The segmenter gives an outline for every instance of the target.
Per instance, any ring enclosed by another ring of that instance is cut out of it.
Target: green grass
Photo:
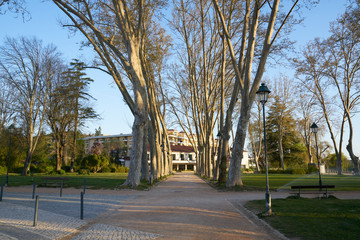
[[[272,200],[272,209],[274,213],[272,216],[262,216],[261,212],[265,212],[265,200],[257,200],[248,202],[245,207],[256,213],[272,226],[290,238],[297,238],[309,240],[320,240],[324,239],[328,240],[347,239],[359,239],[360,227],[360,200],[342,200],[334,198],[322,199],[308,199],[290,197],[286,199],[276,199]]]
[[[9,175],[9,182],[8,186],[17,186],[32,185],[34,180],[37,184],[41,184],[45,181],[40,178],[45,177],[65,177],[70,180],[64,181],[64,187],[82,188],[85,180],[86,180],[86,187],[90,189],[110,189],[119,188],[123,184],[127,177],[127,173],[95,173],[97,174],[92,173],[89,175],[80,175],[76,173],[67,173],[63,175],[54,175],[38,174],[34,174],[34,176],[21,176],[18,174],[13,174]],[[5,176],[0,176],[0,182],[5,182]]]
[[[271,190],[280,189],[290,189],[290,186],[295,185],[318,185],[319,181],[318,174],[304,175],[280,174],[269,174],[269,184]],[[360,176],[350,176],[344,175],[340,176],[336,175],[322,175],[322,185],[335,185],[335,191],[360,191]],[[250,188],[265,189],[265,174],[242,174],[243,183],[246,187]]]

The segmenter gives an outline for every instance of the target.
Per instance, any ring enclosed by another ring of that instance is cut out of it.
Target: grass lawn
[[[45,177],[65,177],[70,180],[64,181],[64,187],[82,188],[85,180],[86,180],[86,188],[93,189],[111,189],[118,188],[126,179],[128,173],[92,173],[89,175],[80,175],[76,173],[67,173],[63,175],[52,175],[38,174],[34,174],[34,176],[22,176],[18,174],[9,174],[9,182],[8,186],[15,186],[32,185],[34,180],[38,184],[45,182],[40,178]],[[0,176],[0,182],[5,182],[5,176]]]
[[[297,237],[308,240],[314,239],[319,240],[324,239],[328,240],[347,239],[359,239],[360,227],[360,200],[342,200],[334,198],[322,199],[310,199],[290,197],[286,199],[272,199],[272,209],[275,215],[269,216],[262,216],[261,212],[265,212],[265,200],[257,200],[248,202],[245,207],[258,214],[265,221],[288,237],[293,238]]]
[[[318,185],[319,181],[318,174],[303,175],[283,174],[269,174],[269,182],[271,190],[280,189],[289,189],[293,185]],[[342,176],[334,175],[322,175],[322,185],[335,185],[335,191],[360,191],[360,176],[356,176],[340,175]],[[265,189],[265,174],[242,174],[243,184],[247,187],[252,188]]]

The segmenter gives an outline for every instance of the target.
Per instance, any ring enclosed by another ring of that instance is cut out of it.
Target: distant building
[[[129,166],[130,157],[130,153],[132,146],[132,134],[119,134],[117,135],[111,135],[89,136],[84,138],[85,146],[85,153],[90,155],[91,149],[95,142],[99,142],[103,144],[110,153],[111,155],[115,155],[118,162],[125,166]],[[173,129],[169,129],[168,132],[169,139],[171,146],[173,169],[176,170],[196,170],[196,154],[191,144],[189,139],[184,132],[178,131]],[[248,152],[244,151],[242,164],[242,168],[249,168]],[[196,143],[196,136],[190,136],[191,137]],[[148,156],[150,155],[148,151]]]

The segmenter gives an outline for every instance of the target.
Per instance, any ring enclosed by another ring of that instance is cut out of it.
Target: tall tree
[[[297,123],[294,117],[294,109],[289,102],[289,96],[285,97],[282,95],[275,95],[270,105],[266,123],[267,141],[269,144],[268,149],[269,161],[273,167],[278,167],[284,169],[287,167],[292,167],[301,166],[304,164],[304,160],[303,156],[305,152],[305,148],[296,127]]]
[[[241,20],[243,25],[241,40],[241,45],[239,49],[239,56],[237,60],[231,37],[228,30],[228,26],[225,21],[225,17],[217,0],[212,0],[217,13],[221,21],[222,30],[224,32],[230,53],[232,64],[236,74],[236,80],[238,83],[241,96],[241,106],[240,115],[236,131],[233,150],[228,175],[227,186],[230,187],[237,185],[242,185],[241,174],[241,164],[246,136],[252,105],[258,88],[264,72],[266,63],[272,47],[274,47],[274,43],[283,29],[291,14],[300,1],[295,1],[291,3],[288,11],[284,10],[283,14],[278,14],[279,10],[280,0],[269,1],[255,0],[256,1],[247,0],[243,16]],[[260,24],[263,15],[267,20]],[[229,131],[228,126],[224,127]],[[255,73],[254,77],[251,76]],[[238,89],[234,88],[234,91]]]
[[[74,165],[76,157],[77,149],[77,141],[78,129],[86,120],[90,119],[94,119],[99,117],[93,108],[88,105],[89,101],[94,98],[88,93],[88,88],[89,84],[94,81],[91,78],[87,77],[84,71],[86,65],[75,58],[70,64],[70,68],[62,74],[67,83],[64,90],[65,90],[67,96],[70,100],[70,106],[68,106],[71,110],[72,125],[71,125],[73,133],[72,146],[71,160],[70,171],[73,172],[74,170]]]
[[[220,39],[220,35],[216,34],[219,25],[214,16],[215,12],[210,2],[206,1],[182,1],[174,1],[174,7],[172,25],[182,42],[182,51],[178,51],[178,55],[181,63],[173,67],[178,69],[173,73],[172,80],[175,92],[175,97],[169,101],[172,107],[172,111],[177,117],[177,121],[186,133],[189,139],[196,135],[192,142],[194,148],[197,152],[197,172],[201,175],[211,177],[213,174],[213,167],[215,166],[214,144],[213,134],[215,125],[217,118],[218,95],[220,91],[220,81],[222,72],[222,65],[218,63],[223,49]],[[180,116],[182,113],[184,117]]]
[[[88,107],[87,101],[92,97],[86,92],[86,86],[93,80],[85,77],[83,66],[84,64],[76,60],[71,63],[71,67],[67,69],[66,68],[65,64],[59,65],[58,71],[55,78],[50,84],[50,90],[48,102],[46,109],[47,120],[52,132],[56,147],[56,169],[60,171],[62,163],[66,163],[66,146],[68,144],[71,133],[73,131],[71,159],[71,168],[72,172],[76,154],[76,140],[79,123],[83,123],[87,119],[92,119],[97,117],[92,107]]]
[[[277,133],[277,141],[276,139],[278,155],[280,161],[280,165],[283,170],[285,169],[284,158],[283,140],[286,134],[289,133],[290,129],[296,125],[293,117],[295,112],[295,107],[293,104],[296,93],[293,91],[293,87],[290,80],[289,81],[286,77],[282,77],[275,81],[274,88],[272,92],[273,97],[272,99],[274,100],[269,110],[270,126],[270,134]]]
[[[257,102],[252,112],[248,129],[249,133],[249,149],[250,149],[254,159],[256,167],[256,171],[259,172],[260,170],[260,165],[265,166],[263,164],[259,163],[263,150],[263,144],[262,146],[263,138],[263,133],[262,114],[262,107],[260,102]]]
[[[342,145],[344,133],[345,123],[348,123],[349,136],[348,143],[346,147],[354,165],[355,173],[359,175],[359,157],[354,154],[353,149],[353,128],[352,117],[360,101],[359,87],[360,59],[360,43],[359,38],[360,32],[358,27],[358,23],[353,21],[357,10],[350,7],[332,26],[330,30],[331,36],[324,40],[316,39],[308,44],[307,48],[303,52],[303,58],[296,62],[298,74],[303,76],[302,81],[307,89],[315,94],[320,105],[332,140],[337,159],[337,164],[338,174],[342,174]],[[338,145],[333,131],[334,125],[331,120],[330,116],[335,113],[339,113],[335,118],[340,120],[340,135]],[[328,110],[331,105],[335,110]]]
[[[45,107],[47,103],[49,84],[53,78],[55,70],[59,62],[59,54],[53,45],[43,46],[41,41],[34,38],[26,38],[22,37],[18,40],[7,37],[4,46],[0,47],[0,67],[3,73],[3,77],[11,86],[15,90],[18,97],[16,104],[17,111],[27,137],[27,142],[28,148],[23,170],[21,175],[26,175],[30,168],[32,156],[34,152],[41,133],[41,129],[45,118]]]
[[[112,76],[134,116],[133,131],[133,144],[131,154],[130,170],[127,179],[124,184],[129,185],[134,187],[140,184],[141,170],[143,167],[143,173],[148,173],[147,169],[147,161],[144,160],[146,156],[143,152],[146,148],[147,124],[149,117],[149,104],[157,103],[157,99],[148,99],[155,96],[147,94],[147,88],[155,87],[146,78],[147,75],[143,60],[147,60],[144,49],[148,47],[146,44],[149,36],[149,31],[154,23],[154,13],[164,5],[163,1],[142,0],[126,1],[111,1],[107,0],[95,1],[76,0],[72,1],[54,0],[52,1],[65,13],[72,23],[68,26],[80,31],[86,38],[88,42],[95,50],[102,66],[105,66],[102,70]],[[132,95],[129,92],[125,79],[130,80]],[[154,129],[154,131],[159,131],[159,129]],[[162,144],[169,144],[165,142]]]

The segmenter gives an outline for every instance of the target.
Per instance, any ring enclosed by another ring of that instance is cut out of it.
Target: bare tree
[[[256,104],[253,111],[252,111],[249,125],[248,129],[249,133],[248,140],[249,138],[249,145],[250,145],[249,149],[251,149],[252,155],[254,159],[256,167],[256,171],[260,173],[260,165],[264,166],[260,162],[260,157],[262,153],[263,149],[263,144],[262,146],[263,139],[263,135],[262,114],[262,107],[260,102],[256,102]]]
[[[297,5],[299,1],[294,1],[291,5],[288,11],[283,12],[286,14],[278,14],[279,10],[280,0],[269,1],[255,0],[256,1],[247,0],[242,20],[243,28],[242,33],[242,37],[238,60],[236,59],[235,52],[225,19],[217,0],[212,1],[221,21],[222,28],[224,32],[232,60],[232,64],[236,74],[236,80],[239,85],[239,89],[241,96],[241,107],[239,120],[235,136],[227,183],[226,186],[231,187],[237,185],[242,185],[241,174],[241,164],[243,156],[243,152],[251,110],[254,99],[265,69],[266,62],[275,41]],[[265,29],[259,28],[262,12],[266,12],[266,21],[262,22]],[[263,35],[259,33],[261,29],[264,30]],[[255,71],[255,77],[251,76]],[[262,39],[262,43],[258,42]]]
[[[53,77],[55,67],[58,65],[59,54],[54,46],[42,46],[41,41],[33,38],[25,38],[23,37],[18,40],[7,38],[4,45],[0,49],[0,67],[3,73],[3,77],[11,86],[15,90],[18,97],[16,104],[17,110],[27,137],[27,141],[28,149],[22,175],[26,175],[30,168],[32,156],[36,148],[40,136],[45,114],[45,107],[47,103],[49,84]]]
[[[148,165],[143,152],[146,147],[147,132],[149,113],[149,104],[157,103],[157,100],[149,99],[150,95],[147,94],[147,88],[155,85],[149,85],[150,81],[146,77],[151,73],[146,73],[145,62],[148,58],[145,56],[149,37],[149,30],[153,23],[153,15],[164,3],[161,1],[141,0],[127,1],[111,1],[107,0],[97,1],[89,1],[81,0],[71,1],[53,0],[54,3],[65,13],[72,23],[69,26],[76,30],[80,31],[87,39],[87,43],[93,47],[103,67],[102,70],[112,76],[134,116],[133,131],[133,144],[131,154],[130,170],[127,179],[124,184],[129,185],[134,187],[140,184],[141,172],[147,174]],[[129,92],[125,79],[130,80],[132,95]],[[150,127],[157,126],[153,123]],[[154,129],[154,131],[159,131],[159,129]]]
[[[173,65],[174,69],[171,76],[173,88],[171,101],[172,111],[177,118],[177,123],[183,128],[197,153],[197,172],[201,175],[217,178],[219,162],[215,162],[216,154],[214,134],[214,130],[221,108],[224,104],[226,92],[231,88],[231,75],[226,67],[227,59],[226,48],[221,39],[221,35],[217,34],[219,26],[218,20],[214,17],[215,11],[210,1],[174,1],[173,19],[171,23],[182,43],[179,46],[177,53],[181,64]],[[220,93],[221,99],[218,98]]]
[[[25,20],[30,19],[30,13],[27,11],[26,6],[26,1],[24,0],[0,0],[0,14],[6,14],[7,11],[17,14],[20,13],[22,16],[24,21]]]
[[[296,102],[297,102],[299,114],[300,114],[300,118],[298,122],[298,132],[300,133],[304,143],[307,149],[308,159],[309,157],[309,163],[314,163],[313,158],[313,156],[311,148],[312,145],[311,140],[311,132],[310,127],[317,115],[314,109],[316,99],[315,96],[312,96],[308,94],[300,94],[299,99],[298,97]]]
[[[15,111],[14,104],[15,106],[16,97],[15,93],[3,76],[0,76],[0,128],[0,132],[10,123],[12,119],[15,115]]]
[[[307,48],[303,52],[303,59],[300,61],[296,61],[298,74],[305,76],[302,80],[307,89],[315,94],[321,106],[333,143],[334,148],[337,158],[337,164],[338,174],[342,174],[342,146],[345,123],[348,122],[349,136],[348,143],[346,147],[354,165],[355,174],[359,174],[359,157],[354,154],[353,149],[353,128],[352,117],[360,100],[359,83],[358,79],[360,71],[360,46],[358,24],[353,24],[354,10],[351,8],[341,16],[331,27],[331,36],[323,41],[316,39],[312,42],[308,44]],[[338,145],[337,145],[332,123],[329,115],[337,112],[328,110],[328,108],[335,105],[340,110],[337,119],[340,119],[340,136]],[[337,93],[333,95],[334,89]],[[329,96],[327,100],[326,95]]]

